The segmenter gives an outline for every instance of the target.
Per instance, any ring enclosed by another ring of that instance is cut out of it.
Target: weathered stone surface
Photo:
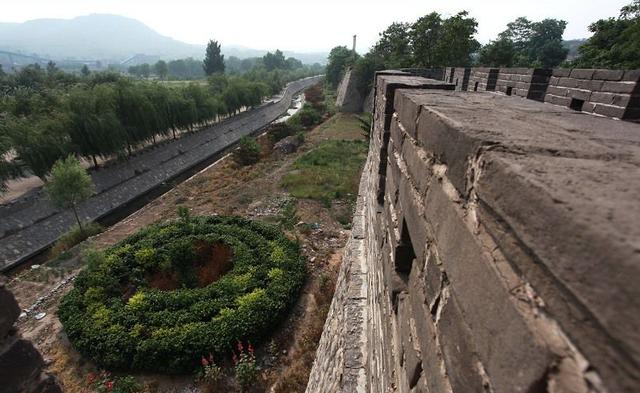
[[[640,233],[637,197],[640,193],[640,125],[537,102],[481,92],[460,92],[404,87],[387,90],[383,78],[392,78],[400,86],[413,78],[394,73],[378,76],[372,140],[360,187],[357,218],[362,220],[362,252],[348,266],[357,265],[366,291],[358,292],[367,300],[353,304],[337,290],[332,309],[353,312],[353,305],[366,307],[367,316],[354,331],[365,331],[362,356],[350,357],[361,382],[340,385],[310,384],[309,393],[330,391],[391,392],[580,392],[635,392],[640,383],[640,287],[635,283],[640,275]],[[625,80],[627,73],[598,70],[555,70],[545,101],[596,112],[598,106],[613,107],[636,100],[634,95],[585,89]],[[511,69],[501,76],[512,86],[513,95],[530,96],[527,84],[536,87],[553,73],[549,70]],[[341,366],[343,361],[329,362],[336,350],[325,352],[321,346],[311,380],[355,381]],[[331,324],[321,340],[341,344],[341,327],[351,324]],[[575,79],[574,87],[558,87],[561,78]],[[447,81],[455,74],[455,69],[446,69]]]
[[[342,79],[337,89],[336,100],[336,106],[340,112],[354,113],[361,112],[363,107],[365,97],[363,95],[357,88],[355,75],[352,69],[348,69]]]

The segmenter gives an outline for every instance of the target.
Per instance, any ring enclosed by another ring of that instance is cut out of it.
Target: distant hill
[[[168,60],[187,57],[202,58],[204,53],[204,45],[192,45],[162,35],[137,20],[117,15],[93,14],[69,19],[40,19],[19,23],[0,23],[0,50],[36,55],[53,60],[75,59],[119,62],[133,57],[160,58]],[[266,51],[223,44],[223,52],[228,56],[234,56],[242,58],[265,55]],[[295,57],[306,63],[320,62],[325,64],[327,53],[304,54],[285,51],[285,55]]]

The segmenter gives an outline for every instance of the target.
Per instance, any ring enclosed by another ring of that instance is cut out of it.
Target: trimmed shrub
[[[254,138],[245,136],[240,139],[239,143],[239,147],[234,152],[234,158],[237,163],[241,165],[250,165],[255,163],[259,161],[260,157],[260,146]]]
[[[59,308],[59,317],[69,338],[76,349],[102,367],[113,370],[144,371],[168,373],[189,373],[198,367],[203,354],[228,355],[237,341],[258,342],[265,338],[282,319],[296,298],[305,276],[305,263],[299,252],[298,244],[286,238],[277,227],[236,217],[192,217],[145,228],[102,253],[94,251],[87,256],[87,268],[78,275],[74,287],[63,299]],[[211,265],[212,259],[219,260],[222,253],[232,260],[231,269],[209,282],[201,280],[217,266]]]

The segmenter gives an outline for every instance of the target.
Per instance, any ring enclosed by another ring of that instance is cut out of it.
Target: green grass
[[[362,141],[329,140],[321,142],[319,146],[300,157],[293,163],[293,170],[282,179],[282,186],[289,191],[291,195],[297,198],[309,198],[327,202],[336,199],[343,199],[352,200],[356,198],[358,190],[360,171],[366,158],[368,146],[366,142]]]

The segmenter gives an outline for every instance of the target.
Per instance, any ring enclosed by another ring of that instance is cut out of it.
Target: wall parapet
[[[487,92],[452,91],[452,85],[417,77],[385,72],[377,74],[370,150],[360,187],[357,234],[362,251],[345,258],[342,269],[346,272],[354,266],[362,280],[355,309],[347,285],[339,282],[311,376],[307,393],[324,392],[633,392],[640,383],[640,286],[640,263],[637,197],[640,193],[640,126],[529,100],[521,100]],[[337,371],[329,359],[345,351],[347,342],[358,346],[357,379],[345,379],[348,361]],[[359,340],[343,339],[350,325],[340,323],[339,313],[359,315]],[[535,76],[525,71],[516,75]]]

